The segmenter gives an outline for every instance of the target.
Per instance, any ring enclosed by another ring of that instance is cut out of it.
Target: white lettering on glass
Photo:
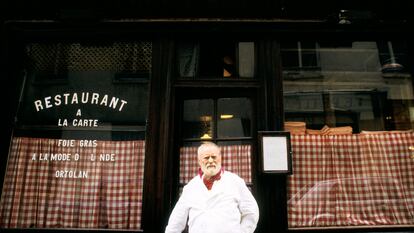
[[[49,108],[62,105],[62,101],[64,105],[92,104],[100,105],[120,111],[122,111],[124,107],[128,102],[118,97],[111,97],[107,94],[101,95],[98,93],[81,92],[80,94],[75,92],[76,93],[69,93],[59,94],[52,96],[47,96],[42,99],[34,100],[34,106],[37,112]],[[121,103],[118,105],[119,101]]]

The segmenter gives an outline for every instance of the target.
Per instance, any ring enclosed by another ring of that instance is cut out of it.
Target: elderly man
[[[198,162],[200,166],[200,173],[195,177],[184,187],[183,192],[171,214],[166,228],[165,233],[181,233],[184,229],[188,218],[189,233],[251,233],[255,231],[259,216],[258,206],[250,191],[247,187],[243,179],[233,173],[224,170],[221,166],[221,157],[220,148],[214,143],[209,142],[201,145],[198,149]]]

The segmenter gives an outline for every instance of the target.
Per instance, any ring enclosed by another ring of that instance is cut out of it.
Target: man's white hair
[[[209,148],[213,148],[217,151],[218,155],[221,155],[221,151],[220,147],[216,144],[212,142],[205,142],[199,146],[197,152],[198,156],[200,156],[204,150],[208,149]]]

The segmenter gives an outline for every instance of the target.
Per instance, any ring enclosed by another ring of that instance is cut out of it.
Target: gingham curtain
[[[414,144],[414,133],[385,133],[383,134],[363,134],[328,136],[308,135],[291,135],[291,141],[293,152],[293,172],[288,181],[288,216],[290,228],[311,227],[392,225],[414,225],[414,152],[412,148]]]
[[[80,147],[77,139],[74,147],[59,147],[56,139],[18,137],[13,138],[7,166],[0,206],[0,227],[5,228],[100,228],[123,229],[140,229],[145,145],[144,141],[98,141],[96,147]],[[72,154],[71,161],[39,161],[40,153],[44,154],[59,153],[68,153]],[[62,170],[88,171],[88,178],[62,178],[56,177],[56,172]],[[102,153],[114,153],[115,161],[100,161],[98,156]],[[97,155],[97,161],[91,161],[90,154]],[[80,154],[79,161],[74,160],[74,153]],[[37,156],[37,160],[32,159],[35,152]]]
[[[251,145],[231,145],[229,146],[220,146],[222,155],[222,165],[224,169],[232,172],[237,174],[244,179],[246,183],[251,183]],[[198,147],[180,147],[180,184],[185,184],[189,182],[192,178],[198,174],[198,169],[199,167],[197,159],[197,151]]]

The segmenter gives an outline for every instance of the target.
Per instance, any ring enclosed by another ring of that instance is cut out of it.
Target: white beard
[[[205,176],[206,176],[210,177],[215,175],[221,170],[221,166],[219,165],[215,165],[217,166],[203,167],[202,170],[203,172]]]

